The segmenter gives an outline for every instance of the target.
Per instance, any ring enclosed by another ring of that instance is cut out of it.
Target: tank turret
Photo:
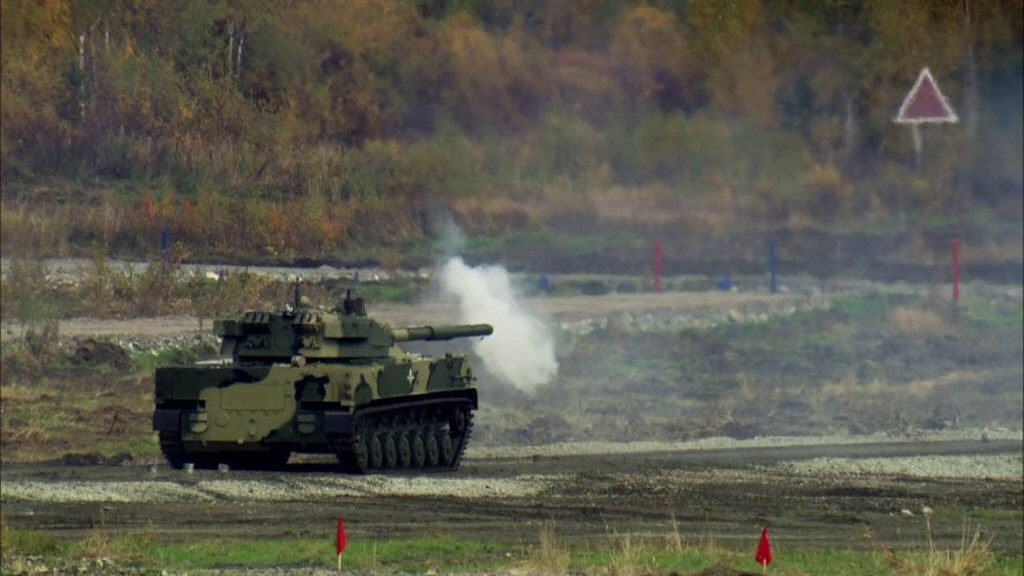
[[[271,364],[301,356],[305,361],[326,362],[348,362],[363,359],[376,359],[389,357],[396,342],[423,340],[441,341],[461,338],[487,336],[493,332],[493,328],[487,324],[392,328],[367,316],[362,298],[353,297],[350,291],[345,299],[331,310],[316,309],[309,305],[297,293],[294,303],[290,302],[277,312],[248,311],[237,319],[219,320],[215,322],[214,333],[222,338],[221,355],[230,357],[238,364]]]
[[[223,463],[251,468],[269,468],[283,464],[292,452],[335,453],[344,469],[356,472],[380,472],[403,469],[455,470],[469,438],[477,402],[476,379],[466,355],[448,353],[436,358],[405,353],[396,343],[419,340],[439,341],[491,335],[493,328],[486,324],[408,327],[394,328],[367,315],[364,300],[349,294],[331,309],[315,307],[296,289],[294,299],[275,311],[246,311],[237,318],[215,321],[214,333],[221,337],[222,362],[159,367],[156,372],[153,424],[168,462],[176,468],[189,461],[201,469]]]

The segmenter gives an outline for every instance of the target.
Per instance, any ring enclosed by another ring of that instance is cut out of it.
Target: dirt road
[[[597,310],[605,316],[626,312],[698,313],[716,310],[789,307],[816,300],[804,295],[731,292],[674,292],[658,294],[615,294],[599,296],[528,298],[521,301],[524,308],[540,318],[562,321],[569,321],[592,318]],[[201,330],[196,317],[176,316],[174,317],[138,318],[120,320],[81,318],[74,318],[61,321],[59,334],[72,337],[129,335],[151,337],[207,333],[211,327],[208,319]],[[454,302],[409,305],[399,304],[371,305],[370,313],[376,318],[396,325],[447,324],[460,322],[459,310]],[[4,322],[0,327],[0,340],[20,335],[20,328],[14,322]]]
[[[503,453],[499,448],[468,456],[460,472],[423,477],[338,475],[328,462],[293,463],[286,473],[204,471],[188,474],[161,466],[81,466],[53,463],[1,467],[3,516],[10,526],[52,530],[67,536],[81,536],[101,521],[112,530],[145,528],[161,540],[190,540],[212,535],[252,539],[286,535],[329,538],[336,517],[344,516],[352,538],[364,539],[443,534],[506,543],[512,548],[537,539],[541,524],[549,521],[562,539],[606,541],[611,532],[658,536],[674,533],[673,518],[684,539],[713,538],[722,545],[746,545],[767,524],[782,546],[823,545],[845,548],[916,547],[926,544],[923,509],[936,510],[930,521],[935,545],[955,548],[963,535],[964,516],[984,517],[975,523],[998,551],[1021,554],[1022,486],[1020,437],[1004,439],[879,442],[858,442],[806,439],[790,445],[760,445],[755,441],[717,448],[702,444],[652,446],[606,445],[600,448],[563,446],[556,452],[529,454],[529,448]]]

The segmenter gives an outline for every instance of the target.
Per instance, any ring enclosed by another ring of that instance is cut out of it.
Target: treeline
[[[782,220],[797,212],[821,220],[901,210],[952,211],[1019,201],[1021,186],[1024,0],[666,0],[645,2],[625,0],[0,0],[2,63],[0,91],[0,163],[7,224],[30,226],[12,214],[70,190],[121,190],[120,200],[103,199],[104,210],[68,210],[65,241],[131,244],[134,235],[166,227],[197,248],[223,242],[251,251],[326,250],[340,245],[420,236],[430,203],[502,199],[571,205],[612,189],[617,197],[686,206],[706,199]],[[892,117],[922,67],[928,65],[962,120],[958,127],[925,127],[919,169],[908,128],[893,125]],[[217,231],[203,231],[213,212],[220,213]]]

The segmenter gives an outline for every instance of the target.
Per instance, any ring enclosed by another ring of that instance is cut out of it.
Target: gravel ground
[[[982,440],[983,436],[989,440],[1014,440],[1024,442],[1024,429],[1012,430],[1002,428],[994,430],[976,429],[933,431],[916,431],[908,433],[881,432],[863,435],[834,435],[787,437],[761,437],[744,440],[722,437],[717,437],[678,442],[665,442],[645,441],[625,443],[595,442],[583,442],[561,443],[536,446],[498,446],[494,447],[471,445],[467,448],[465,459],[468,463],[475,459],[496,458],[522,458],[604,454],[694,451],[726,449],[741,449],[784,446],[836,445],[913,442],[945,442],[961,440]]]
[[[162,467],[135,467],[141,476],[126,480],[42,480],[5,478],[0,502],[81,503],[133,503],[247,501],[303,502],[322,498],[375,498],[384,496],[452,498],[456,499],[533,498],[566,480],[567,474],[521,474],[501,477],[466,475],[443,475],[412,477],[375,475],[367,476],[339,476],[329,473],[311,475],[208,472],[189,475]],[[1024,441],[1021,430],[963,430],[925,433],[911,437],[887,434],[787,438],[775,437],[741,440],[713,438],[687,442],[569,443],[527,447],[484,447],[468,449],[464,463],[467,467],[496,460],[527,460],[594,455],[677,453],[800,446],[831,446],[886,443],[893,444],[978,440],[984,435],[989,440]],[[1024,478],[1024,455],[944,455],[877,458],[845,458],[823,457],[798,461],[786,461],[755,469],[755,475],[767,471],[824,478],[846,478],[863,474],[906,477],[1011,480]],[[706,475],[687,472],[681,482],[733,480],[752,473],[747,470],[710,470]]]
[[[314,500],[318,498],[400,496],[416,497],[437,496],[460,499],[499,497],[530,497],[539,494],[554,477],[520,476],[506,479],[442,478],[436,477],[416,478],[376,476],[354,477],[341,477],[331,474],[290,478],[284,476],[273,479],[231,479],[160,481],[40,481],[6,480],[1,501],[61,502],[157,503],[166,502],[210,502],[222,500],[297,502]]]
[[[806,475],[845,476],[870,474],[875,475],[889,475],[913,478],[937,478],[993,480],[1011,480],[1024,478],[1024,455],[1005,456],[945,456],[855,459],[829,458],[820,458],[807,461],[781,463],[778,467],[789,470],[793,474]]]

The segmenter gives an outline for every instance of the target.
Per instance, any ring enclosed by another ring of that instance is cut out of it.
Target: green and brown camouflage
[[[344,469],[358,473],[397,470],[456,470],[472,430],[472,417],[478,403],[475,378],[467,355],[447,353],[439,357],[427,357],[405,352],[395,343],[416,340],[444,340],[491,335],[493,328],[487,324],[432,327],[393,328],[367,317],[362,299],[350,296],[330,310],[311,307],[299,297],[276,312],[248,311],[236,319],[216,321],[214,331],[221,339],[222,360],[157,368],[155,376],[155,408],[152,422],[164,454],[171,466],[178,468],[189,462],[203,469],[221,464],[247,468],[271,468],[284,465],[292,452],[335,454]]]

